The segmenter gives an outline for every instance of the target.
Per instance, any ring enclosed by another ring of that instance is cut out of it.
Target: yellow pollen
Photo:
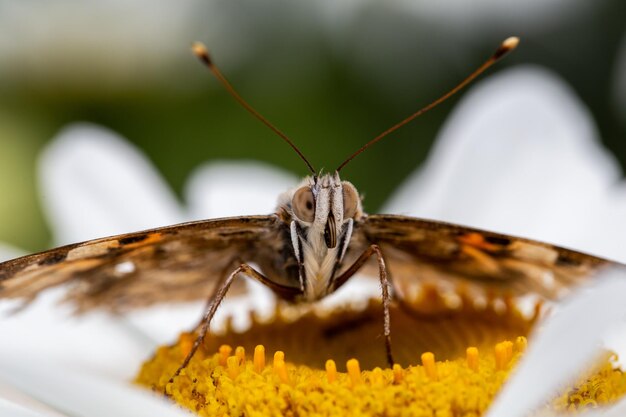
[[[335,362],[332,360],[327,360],[325,364],[326,373],[328,382],[331,383],[335,381],[337,377],[337,370]]]
[[[422,365],[403,367],[396,363],[391,369],[376,367],[372,371],[362,370],[358,359],[349,359],[346,364],[347,373],[338,372],[334,360],[326,360],[325,370],[317,370],[301,365],[286,364],[282,350],[275,353],[273,367],[263,364],[265,347],[261,345],[256,346],[254,358],[247,360],[236,353],[221,364],[223,354],[229,350],[222,346],[215,354],[192,360],[185,372],[174,378],[174,383],[168,383],[169,378],[180,362],[180,354],[186,340],[181,337],[178,344],[170,348],[159,348],[153,361],[145,364],[137,380],[141,384],[151,386],[157,392],[166,392],[173,400],[205,417],[218,415],[223,416],[265,415],[332,416],[353,414],[364,415],[403,415],[459,417],[476,417],[484,414],[492,398],[508,376],[510,366],[518,360],[518,338],[515,344],[516,352],[508,364],[506,360],[514,344],[506,341],[499,343],[480,358],[476,347],[466,348],[466,358],[436,362],[434,354],[428,351],[422,355]],[[571,412],[614,402],[626,393],[626,375],[614,366],[617,357],[608,355],[601,365],[552,402],[550,410],[562,412]]]
[[[468,367],[472,370],[476,372],[479,368],[479,352],[477,348],[475,347],[468,347],[466,351],[466,358]]]
[[[394,384],[398,384],[402,382],[403,376],[403,371],[402,367],[398,364],[394,364],[392,369],[393,373],[393,382]]]
[[[406,299],[414,313],[391,305],[394,357],[398,362],[388,369],[385,365],[384,344],[376,343],[382,323],[380,301],[370,302],[365,307],[333,309],[321,315],[312,310],[300,313],[289,307],[277,307],[275,316],[269,321],[251,315],[252,327],[242,333],[234,332],[226,322],[226,333],[208,335],[182,373],[169,381],[195,343],[197,335],[184,332],[174,345],[158,347],[153,358],[144,363],[136,381],[202,417],[263,416],[333,417],[346,415],[381,416],[477,417],[485,414],[491,402],[526,349],[528,335],[539,315],[539,304],[535,316],[522,315],[511,297],[487,294],[477,302],[471,291],[459,288],[460,303],[451,308],[435,285],[423,287]],[[626,392],[626,374],[617,367],[617,357],[607,356],[540,411],[549,414],[584,412],[586,408],[606,406],[619,400]],[[339,372],[336,365],[346,363],[346,372]]]
[[[503,342],[502,342],[504,346],[505,358],[505,362],[507,366],[510,362],[513,356],[513,343],[510,341],[505,341]]]
[[[347,372],[351,382],[352,386],[355,386],[361,383],[361,373],[359,361],[355,359],[349,359],[346,364]]]
[[[232,347],[228,345],[222,345],[219,347],[220,361],[220,365],[225,366],[226,362],[232,351]]]
[[[235,356],[239,359],[239,363],[241,364],[245,363],[246,358],[245,357],[245,351],[244,347],[240,346],[238,346],[235,350]]]
[[[527,342],[528,344],[526,337],[520,336],[516,338],[515,345],[517,352],[521,353],[524,352],[527,346]]]
[[[495,346],[494,350],[495,354],[496,369],[499,370],[504,370],[506,367],[506,349],[503,343],[499,343]]]
[[[193,334],[189,333],[182,333],[180,336],[179,341],[181,349],[181,355],[183,358],[187,356],[191,350],[195,341],[195,337]]]
[[[505,370],[509,364],[513,356],[513,343],[509,341],[505,341],[498,343],[495,347],[495,352],[496,368],[499,370]]]
[[[422,365],[427,375],[431,380],[436,381],[438,380],[438,375],[435,360],[434,354],[431,352],[424,352],[421,356]]]
[[[277,362],[284,362],[285,358],[285,355],[283,351],[276,351],[274,355],[273,362],[275,365],[276,363]]]
[[[227,358],[227,364],[228,374],[233,381],[239,374],[239,369],[240,361],[238,357],[236,356],[231,356]]]
[[[275,360],[274,363],[274,370],[276,374],[279,378],[282,383],[287,384],[289,383],[289,379],[285,362],[282,360]]]
[[[382,385],[384,381],[383,380],[383,373],[381,368],[379,367],[375,367],[369,376],[369,381],[372,386],[375,386]]]
[[[262,372],[265,367],[265,347],[262,345],[257,345],[254,350],[254,355],[253,360],[254,368],[255,372],[260,373]]]

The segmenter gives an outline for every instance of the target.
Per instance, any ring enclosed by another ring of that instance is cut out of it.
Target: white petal
[[[601,147],[595,126],[588,111],[582,106],[569,88],[553,75],[537,67],[510,70],[489,78],[477,85],[463,100],[444,127],[424,168],[409,178],[392,199],[386,211],[442,220],[543,240],[600,254],[615,254],[626,245],[626,234],[615,232],[626,229],[626,217],[618,213],[625,205],[615,202],[615,186],[620,175],[616,160]],[[602,239],[589,239],[590,235],[601,235]]]
[[[59,414],[56,415],[32,410],[26,407],[15,404],[4,399],[0,397],[0,415],[4,416],[19,417],[52,417],[63,416]]]
[[[556,395],[559,388],[569,382],[588,366],[598,353],[603,337],[626,317],[626,304],[622,301],[626,290],[626,269],[622,268],[603,272],[597,278],[595,285],[581,290],[561,305],[558,311],[543,324],[538,332],[534,335],[526,353],[501,393],[497,397],[487,413],[487,417],[505,416],[510,417],[524,417]]]
[[[136,334],[135,329],[129,328],[123,319],[104,313],[92,313],[79,317],[72,317],[70,308],[56,305],[63,296],[63,289],[43,292],[35,302],[21,312],[11,315],[5,315],[16,307],[16,303],[4,300],[0,303],[0,332],[2,339],[0,346],[0,358],[19,355],[20,361],[27,362],[33,358],[44,358],[51,363],[55,363],[61,366],[74,366],[80,369],[93,370],[123,380],[131,378],[136,372],[142,361],[154,351],[156,345]]]
[[[24,252],[10,245],[3,243],[0,242],[0,262],[11,259],[21,256],[25,254]]]
[[[124,318],[128,323],[135,326],[136,330],[147,336],[153,345],[171,343],[176,340],[181,332],[192,329],[202,317],[206,301],[173,305],[161,305],[130,313]],[[211,323],[211,331],[222,331],[227,320],[231,320],[234,331],[243,332],[251,326],[250,314],[251,310],[262,317],[269,316],[274,310],[275,298],[272,292],[265,286],[251,279],[243,278],[246,282],[247,290],[245,295],[235,296],[227,296],[217,311]],[[145,354],[150,354],[154,349],[147,349]],[[207,300],[211,293],[207,293]]]
[[[74,124],[60,132],[42,156],[39,173],[43,206],[53,230],[55,243],[62,244],[171,224],[184,220],[183,213],[171,191],[156,172],[148,160],[135,148],[111,131],[90,124]]]
[[[276,209],[277,199],[280,194],[298,183],[298,178],[280,169],[258,162],[246,161],[244,162],[213,162],[202,166],[194,171],[187,183],[185,194],[190,208],[190,216],[195,219],[248,215],[257,215],[273,213]]]
[[[620,185],[611,187],[598,213],[590,213],[589,224],[586,228],[585,233],[581,235],[581,239],[585,239],[584,243],[579,240],[572,244],[571,246],[599,254],[608,258],[616,260],[622,263],[626,263],[626,219],[626,184],[623,180]]]
[[[20,359],[19,357],[3,356],[0,360],[0,377],[24,392],[72,416],[81,417],[122,417],[126,416],[131,417],[151,416],[174,417],[190,416],[188,413],[144,390],[131,386],[130,383],[108,378],[93,372],[78,371],[71,365],[60,366],[54,362],[41,358]]]
[[[19,417],[23,416],[60,417],[70,417],[53,409],[49,406],[22,392],[11,386],[5,384],[0,381],[0,415],[4,416]]]

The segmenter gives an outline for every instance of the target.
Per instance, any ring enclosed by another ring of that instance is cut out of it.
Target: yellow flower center
[[[339,309],[323,316],[312,311],[290,317],[290,309],[278,309],[273,320],[263,323],[253,317],[251,329],[241,334],[227,328],[223,334],[209,336],[187,367],[172,383],[168,382],[190,349],[195,338],[193,334],[183,333],[175,345],[158,349],[154,357],[144,364],[136,381],[170,397],[179,404],[204,416],[260,416],[277,415],[300,416],[362,415],[462,417],[477,417],[485,411],[526,347],[526,336],[536,317],[525,317],[510,303],[489,302],[485,305],[442,310],[443,301],[431,297],[427,303],[413,303],[411,311],[394,307],[392,314],[393,347],[398,363],[389,369],[384,363],[384,347],[381,337],[380,303],[371,302],[363,309]],[[601,365],[554,401],[549,407],[564,411],[611,402],[626,392],[626,376],[613,366],[612,358],[608,357]]]

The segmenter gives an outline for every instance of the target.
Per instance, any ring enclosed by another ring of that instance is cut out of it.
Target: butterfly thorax
[[[314,301],[324,297],[333,290],[333,281],[349,245],[354,221],[362,215],[361,202],[355,187],[346,181],[342,181],[336,173],[306,178],[297,187],[280,195],[278,209],[289,228],[292,248],[299,267],[298,276],[300,288],[303,294],[303,300]]]

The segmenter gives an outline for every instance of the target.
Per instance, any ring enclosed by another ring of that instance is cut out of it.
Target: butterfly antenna
[[[197,42],[192,45],[192,52],[204,63],[217,79],[225,88],[232,97],[250,113],[273,131],[291,146],[291,147],[305,163],[313,175],[316,175],[316,171],[300,150],[295,145],[285,134],[273,125],[263,116],[248,104],[236,91],[224,76],[212,60],[206,48],[202,43]]]
[[[390,128],[386,130],[373,139],[368,142],[343,162],[336,170],[338,172],[353,159],[371,146],[390,134],[443,102],[452,96],[471,82],[478,76],[495,63],[511,51],[516,48],[519,42],[519,38],[515,37],[509,37],[501,43],[499,47],[493,55],[460,83],[448,92],[439,98]]]

